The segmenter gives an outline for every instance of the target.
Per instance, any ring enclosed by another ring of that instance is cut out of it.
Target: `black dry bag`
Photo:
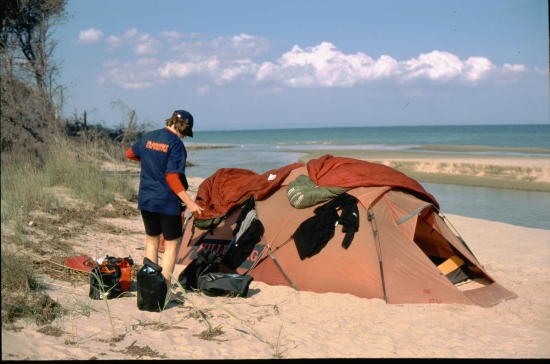
[[[139,311],[160,312],[164,307],[168,291],[164,277],[162,274],[162,267],[154,263],[147,258],[144,258],[143,267],[137,272],[137,304]]]
[[[121,268],[113,262],[107,261],[101,265],[94,268],[90,275],[90,284],[89,297],[96,300],[105,299],[103,298],[112,299],[118,297],[124,292],[122,289],[120,281],[122,276]]]

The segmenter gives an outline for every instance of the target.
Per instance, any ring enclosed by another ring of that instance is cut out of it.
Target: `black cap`
[[[180,118],[186,122],[190,127],[187,132],[185,136],[193,137],[193,130],[192,132],[193,124],[193,117],[188,111],[182,110],[175,110],[172,116],[176,116]]]

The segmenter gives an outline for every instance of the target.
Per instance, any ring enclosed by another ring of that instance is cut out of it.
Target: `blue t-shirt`
[[[166,128],[164,128],[147,133],[131,147],[134,155],[140,159],[141,164],[140,183],[138,197],[138,209],[158,213],[170,215],[180,215],[180,210],[181,202],[179,198],[171,189],[166,180],[166,174],[171,173],[178,173],[185,176],[185,168],[187,153],[184,145],[175,133]]]

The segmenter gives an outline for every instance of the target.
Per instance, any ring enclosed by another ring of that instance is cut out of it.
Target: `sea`
[[[357,127],[276,129],[250,130],[194,131],[194,139],[187,138],[183,140],[188,149],[188,160],[194,164],[186,169],[187,176],[207,178],[220,168],[242,168],[252,170],[260,174],[296,162],[310,150],[375,150],[416,152],[426,150],[432,145],[473,147],[469,150],[461,153],[519,156],[523,155],[550,157],[550,123],[529,125],[481,125],[425,126]],[[443,213],[501,222],[519,226],[550,230],[550,192],[543,192],[420,182],[422,186],[438,200]],[[479,146],[491,148],[474,148]]]

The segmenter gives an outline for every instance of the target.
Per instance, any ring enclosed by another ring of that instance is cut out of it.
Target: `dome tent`
[[[265,231],[246,260],[236,269],[220,266],[221,271],[249,274],[256,280],[272,285],[288,285],[296,289],[323,293],[327,292],[346,293],[365,298],[380,298],[391,304],[414,303],[443,303],[476,304],[487,308],[518,296],[497,283],[484,268],[457,233],[451,230],[435,199],[417,182],[392,168],[359,160],[326,155],[318,159],[310,160],[306,166],[296,163],[260,175],[252,171],[239,169],[220,169],[200,185],[196,200],[205,211],[198,219],[191,219],[185,230],[177,260],[178,264],[188,265],[201,249],[215,250],[223,255],[233,238],[237,220],[246,202],[253,198],[258,219],[262,222]],[[347,188],[347,194],[356,198],[359,227],[347,249],[341,245],[347,233],[339,226],[335,227],[334,234],[317,254],[301,259],[294,237],[297,230],[303,222],[315,216],[315,209],[323,204],[298,209],[289,202],[286,187],[300,175],[307,175],[318,187]]]

